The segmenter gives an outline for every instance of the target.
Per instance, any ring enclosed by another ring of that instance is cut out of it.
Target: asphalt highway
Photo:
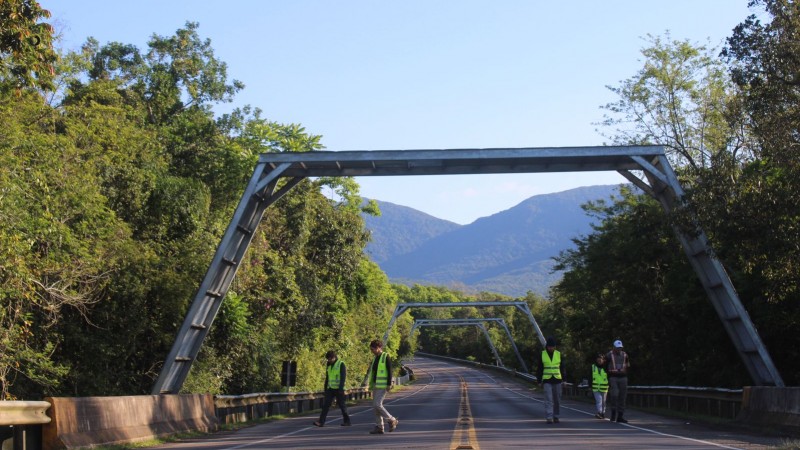
[[[731,429],[712,428],[633,410],[626,414],[629,424],[620,424],[594,418],[593,404],[565,399],[562,403],[560,424],[545,424],[542,391],[502,375],[432,359],[418,357],[405,363],[414,370],[417,379],[413,384],[390,391],[384,404],[399,421],[397,430],[380,435],[369,434],[375,423],[369,401],[349,406],[353,426],[341,427],[341,414],[336,406],[332,407],[325,427],[319,428],[312,425],[319,413],[282,419],[229,432],[220,432],[154,447],[160,449],[254,450],[259,449],[590,449],[763,449],[779,444],[780,439],[764,436],[757,436]]]

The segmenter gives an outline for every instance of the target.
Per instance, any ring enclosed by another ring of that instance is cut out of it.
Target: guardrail
[[[713,417],[732,420],[737,418],[742,408],[742,389],[730,389],[706,387],[655,386],[629,386],[627,392],[627,405],[645,409],[655,409],[668,410],[687,414]],[[568,385],[564,391],[566,396],[593,398],[590,386],[578,385]]]
[[[178,432],[196,430],[208,431],[216,429],[218,423],[237,423],[280,414],[299,413],[321,408],[325,392],[301,392],[297,393],[260,393],[237,396],[183,395],[120,396],[116,397],[50,397],[45,401],[26,402],[0,401],[0,449],[26,450],[76,448],[141,441]],[[366,387],[346,390],[346,398],[352,401],[372,396]],[[395,384],[408,383],[410,375],[392,378]],[[44,412],[50,408],[50,417]]]
[[[528,373],[518,371],[504,367],[467,360],[432,354],[417,352],[416,354],[418,355],[436,359],[449,360],[461,364],[466,364],[501,372],[516,378],[520,378],[530,383],[535,383],[538,381],[536,376]]]
[[[244,422],[277,415],[299,413],[323,408],[324,392],[300,392],[296,393],[257,393],[234,396],[228,395],[215,395],[215,404],[216,416],[219,421],[226,424]],[[366,386],[345,390],[345,397],[348,401],[370,398],[371,394]],[[410,378],[409,374],[401,377],[393,377],[394,385],[401,385],[407,383]]]
[[[41,448],[42,425],[50,422],[51,418],[46,415],[46,410],[50,407],[50,403],[42,401],[0,401],[0,448],[27,449]]]
[[[235,396],[227,395],[217,395],[214,400],[217,420],[226,424],[245,422],[271,416],[285,414],[300,413],[322,408],[324,397],[323,392],[300,392],[296,393],[258,393]],[[345,390],[345,396],[348,401],[369,398],[370,394],[368,389],[363,387]]]
[[[94,408],[68,409],[65,416],[48,402],[0,402],[0,449],[29,450],[56,448],[74,448],[73,444],[62,443],[60,447],[50,445],[42,439],[44,430],[52,434],[60,420],[63,426],[69,423],[68,418],[75,415],[76,425],[94,430],[96,435],[91,442],[85,440],[76,446],[99,445],[113,441],[118,442],[139,440],[146,436],[129,434],[122,438],[107,439],[110,431],[119,431],[121,426],[101,428],[116,419],[130,421],[130,416],[137,412],[144,414],[148,408],[134,408],[133,403],[148,400],[172,404],[184,397],[197,397],[193,396],[158,396],[63,398],[50,398],[55,401],[91,403]],[[688,413],[733,419],[754,424],[767,420],[771,427],[778,426],[796,433],[800,428],[800,388],[747,387],[743,390],[663,386],[630,386],[628,392],[628,404],[641,408],[663,408]],[[212,401],[209,394],[204,422],[235,423],[282,414],[307,412],[322,407],[323,392],[302,392],[298,393],[269,393],[234,396],[217,395]],[[535,376],[501,367],[438,355],[420,354],[424,356],[448,360],[504,373],[533,384],[537,381]],[[166,408],[179,415],[165,422],[174,424],[176,420],[190,423],[193,419],[184,410],[198,410],[193,404],[182,408]],[[587,397],[591,396],[588,386],[579,386],[565,382],[565,395]],[[362,387],[345,391],[349,401],[371,397],[368,390]],[[157,417],[150,417],[148,425],[141,427],[126,424],[134,431],[146,428],[153,433],[153,421]],[[403,384],[409,381],[409,375],[394,378],[395,384]],[[90,435],[70,432],[72,440]],[[51,417],[45,415],[49,407]]]
[[[647,409],[665,409],[690,414],[702,415],[726,419],[736,419],[742,409],[742,390],[701,387],[643,386],[628,386],[627,405]],[[452,361],[461,364],[471,365],[505,373],[533,384],[537,383],[537,378],[531,374],[521,373],[510,369],[477,362],[444,356],[421,353],[416,353],[423,356]],[[564,382],[564,396],[593,398],[590,387]]]

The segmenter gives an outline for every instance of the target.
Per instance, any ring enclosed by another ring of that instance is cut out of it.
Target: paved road
[[[508,448],[573,449],[602,448],[631,449],[763,449],[779,443],[778,439],[710,429],[701,426],[633,411],[629,415],[630,424],[618,424],[594,418],[591,404],[567,400],[562,403],[561,424],[545,424],[541,391],[501,375],[436,360],[419,357],[407,364],[414,369],[417,380],[414,384],[390,393],[385,404],[388,410],[400,420],[397,430],[383,435],[370,435],[374,417],[368,403],[350,406],[353,427],[342,427],[339,409],[332,408],[326,426],[320,429],[311,425],[317,415],[295,417],[245,428],[234,432],[224,432],[155,447],[161,449],[206,449],[210,450],[259,449],[470,449],[504,449]]]

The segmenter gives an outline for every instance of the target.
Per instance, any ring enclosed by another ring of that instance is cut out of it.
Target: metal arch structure
[[[305,178],[329,176],[336,177],[392,176],[607,171],[617,171],[645,192],[657,199],[668,213],[682,201],[683,192],[661,146],[600,146],[596,147],[567,147],[422,150],[338,151],[261,154],[255,170],[195,296],[152,390],[154,394],[179,392],[214,320],[266,208],[273,204]],[[683,247],[707,294],[755,384],[767,386],[784,386],[783,381],[722,265],[715,258],[704,233],[689,236],[675,229]],[[638,172],[644,173],[643,178],[636,176]]]
[[[453,302],[443,303],[423,302],[401,303],[397,305],[384,334],[383,339],[384,343],[388,341],[389,334],[397,318],[411,308],[441,308],[464,307],[484,307],[497,306],[504,307],[513,306],[527,316],[537,335],[543,348],[545,344],[545,338],[538,324],[533,316],[527,303],[520,301],[476,301],[474,302]],[[507,327],[506,330],[509,334],[509,338],[519,357],[519,353]],[[520,358],[523,367],[527,373],[527,368],[520,356]],[[488,320],[486,319],[475,319],[478,320]]]
[[[492,352],[499,367],[505,367],[500,357],[496,347],[487,330],[484,323],[480,322],[464,322],[442,323],[423,323],[418,325],[415,321],[415,327],[430,326],[475,326],[481,330],[486,338]],[[414,330],[416,328],[412,328],[412,335]]]
[[[479,324],[484,325],[484,322],[494,322],[501,326],[504,330],[524,372],[530,373],[518,349],[507,325],[503,318],[469,318],[467,319],[416,319],[410,331],[409,336],[411,337],[416,329],[423,326],[458,326]],[[484,330],[495,357],[501,366],[503,365],[495,346],[484,326]]]

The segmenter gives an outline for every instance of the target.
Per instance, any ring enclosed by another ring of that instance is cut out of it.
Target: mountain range
[[[564,250],[575,247],[571,239],[591,233],[592,219],[580,206],[592,200],[608,199],[618,191],[619,185],[601,185],[577,188],[557,193],[532,196],[512,208],[477,220],[465,226],[435,217],[412,208],[377,200],[382,216],[364,215],[367,229],[371,232],[372,239],[366,248],[367,255],[380,266],[392,282],[410,285],[417,284],[443,286],[469,293],[487,291],[520,298],[530,291],[545,297],[551,286],[560,279],[561,273],[553,272],[554,257]]]

